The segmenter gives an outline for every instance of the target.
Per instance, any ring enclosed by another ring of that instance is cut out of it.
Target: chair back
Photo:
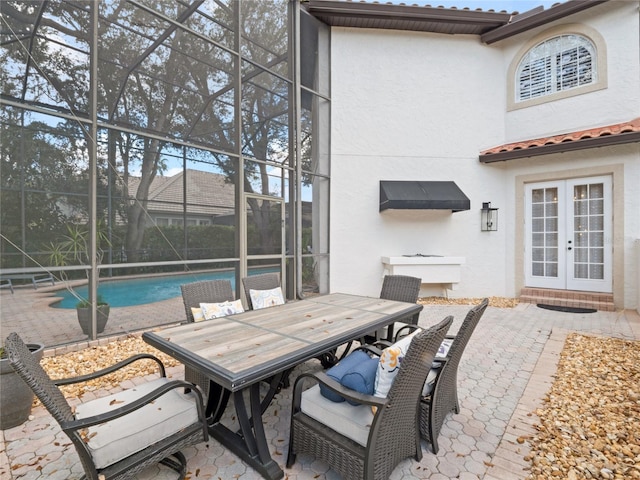
[[[215,303],[235,300],[230,280],[221,280],[211,280],[195,282],[181,285],[181,291],[187,319],[188,322],[194,322],[193,314],[190,308],[198,308],[200,303]]]
[[[453,340],[447,356],[449,357],[441,374],[444,376],[448,371],[457,371],[460,360],[464,351],[473,332],[478,324],[480,319],[483,315],[488,305],[488,299],[484,298],[481,303],[469,310],[458,331]]]
[[[411,303],[416,303],[418,299],[421,285],[421,279],[417,277],[402,275],[385,275],[379,298],[383,299],[401,301]]]
[[[71,407],[58,387],[51,379],[17,333],[11,332],[5,342],[5,347],[9,361],[14,370],[31,389],[37,397],[57,422],[61,424],[69,421],[74,420],[74,415]]]
[[[376,415],[369,434],[369,455],[372,460],[366,468],[372,468],[378,472],[380,468],[388,471],[379,478],[387,478],[397,463],[404,458],[415,455],[421,449],[418,425],[418,407],[423,387],[437,351],[453,320],[453,316],[448,316],[439,323],[415,335],[402,362],[387,397],[389,403]],[[415,438],[415,442],[406,440]]]
[[[250,290],[270,290],[280,286],[280,274],[276,272],[272,273],[267,273],[247,276],[242,278],[243,287],[248,308],[249,309],[253,310],[253,306],[250,295]]]
[[[457,378],[458,368],[462,355],[471,336],[488,305],[488,299],[485,298],[480,304],[470,309],[455,336],[447,355],[447,359],[437,377],[433,391],[427,401],[421,403],[420,428],[423,435],[432,445],[435,454],[438,450],[438,435],[448,413],[452,411],[459,412],[459,404],[457,390]]]
[[[417,277],[402,275],[385,275],[379,298],[389,300],[400,301],[410,303],[417,303],[419,295],[422,279]],[[373,343],[381,338],[386,338],[386,340],[391,341],[393,336],[394,325],[387,327],[386,336],[383,329],[379,329],[374,335],[368,335],[362,340],[366,343]],[[400,319],[398,321],[413,325],[418,325],[420,312]]]

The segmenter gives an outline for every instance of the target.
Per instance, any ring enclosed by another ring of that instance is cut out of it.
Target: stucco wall
[[[515,243],[517,204],[515,178],[524,173],[590,168],[602,164],[622,164],[625,191],[624,200],[623,259],[635,258],[633,241],[640,236],[640,196],[632,194],[639,186],[640,154],[637,143],[622,149],[609,148],[602,156],[595,150],[488,165],[479,164],[478,155],[482,149],[512,141],[624,121],[640,116],[638,17],[637,6],[625,5],[572,17],[571,21],[590,22],[608,41],[608,89],[515,111],[507,111],[506,73],[515,52],[544,28],[488,47],[472,36],[454,36],[377,30],[332,28],[331,290],[378,295],[383,275],[382,256],[423,253],[466,257],[461,283],[451,296],[518,295],[521,279],[517,278],[522,246]],[[379,180],[454,180],[471,200],[471,210],[455,213],[440,211],[378,211]],[[633,262],[623,261],[624,305],[635,309],[638,302],[637,273]],[[499,232],[480,232],[480,207],[486,200],[499,209]],[[618,32],[623,23],[627,33]],[[636,89],[629,86],[635,79]]]
[[[422,253],[467,257],[457,295],[482,295],[505,290],[504,262],[505,230],[485,234],[480,231],[480,210],[482,202],[491,201],[494,206],[505,209],[505,200],[502,176],[499,171],[481,166],[478,161],[478,145],[482,139],[503,129],[503,94],[490,73],[502,65],[501,54],[470,38],[355,29],[333,29],[332,46],[332,173],[331,230],[331,290],[375,295],[379,293],[383,271],[381,256]],[[379,180],[454,180],[471,200],[471,210],[453,214],[449,211],[379,211]]]

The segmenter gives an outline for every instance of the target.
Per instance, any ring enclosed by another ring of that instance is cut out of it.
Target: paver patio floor
[[[461,412],[447,417],[439,438],[440,449],[437,455],[431,453],[430,446],[423,442],[423,457],[420,463],[410,458],[404,461],[392,473],[391,480],[420,478],[474,480],[517,480],[526,478],[526,465],[522,459],[528,450],[527,443],[518,444],[516,438],[533,433],[534,416],[530,416],[551,384],[557,361],[567,333],[573,331],[629,339],[640,339],[640,317],[635,311],[599,312],[588,314],[563,313],[538,308],[534,305],[521,304],[512,309],[488,308],[467,347],[459,368],[459,392]],[[79,479],[82,470],[75,451],[57,425],[41,406],[33,410],[33,418],[22,425],[2,432],[2,451],[0,455],[0,479]],[[191,479],[260,479],[258,474],[214,440],[186,450]],[[265,414],[264,422],[273,458],[284,468],[288,439],[291,392],[290,387],[278,394]],[[21,303],[22,324],[15,317],[18,307],[8,304],[9,292],[1,292],[2,335],[6,336],[16,325],[32,334],[26,339],[31,342],[48,331],[58,338],[63,332],[28,323],[49,321],[38,305],[29,310],[23,295]],[[341,478],[325,464],[300,454],[297,463],[284,472],[289,480]],[[426,305],[420,317],[420,325],[429,325],[449,315],[454,315],[453,332],[457,329],[469,307],[461,305]],[[140,308],[138,315],[151,320],[159,308],[180,320],[184,315],[180,298]],[[155,466],[137,478],[165,480],[174,477]],[[123,331],[133,331],[141,322],[123,317],[110,326]],[[312,360],[294,369],[293,378],[304,369],[321,369],[318,360]],[[169,370],[169,375],[182,376],[182,366]],[[228,424],[233,422],[230,412],[223,421]]]

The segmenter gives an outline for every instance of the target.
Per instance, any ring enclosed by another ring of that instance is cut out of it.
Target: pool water
[[[148,304],[181,296],[180,285],[197,281],[217,279],[226,279],[231,281],[232,286],[235,290],[235,276],[233,271],[197,273],[159,277],[151,277],[134,279],[101,281],[98,290],[99,295],[112,307],[121,307]],[[67,290],[56,291],[56,296],[62,297],[61,301],[51,305],[55,308],[75,308],[78,301],[77,296],[88,299],[88,286],[73,288],[76,295]],[[256,271],[251,273],[260,273]]]

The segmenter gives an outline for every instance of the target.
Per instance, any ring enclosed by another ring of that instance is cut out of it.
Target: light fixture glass
[[[491,208],[491,202],[482,202],[481,219],[481,231],[498,231],[498,208]]]

